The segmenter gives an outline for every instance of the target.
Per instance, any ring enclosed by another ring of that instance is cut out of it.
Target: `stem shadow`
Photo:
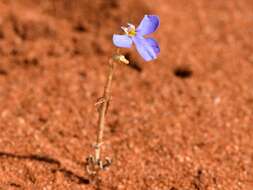
[[[0,152],[0,158],[12,158],[20,160],[25,160],[36,161],[45,163],[49,164],[53,164],[57,165],[57,169],[51,171],[55,173],[56,171],[61,172],[63,173],[65,177],[69,178],[70,180],[78,183],[79,184],[90,184],[90,183],[89,179],[85,178],[74,173],[70,170],[67,169],[61,166],[63,165],[57,159],[49,157],[50,156],[44,155],[33,154],[27,155],[20,155],[12,153],[4,152]]]

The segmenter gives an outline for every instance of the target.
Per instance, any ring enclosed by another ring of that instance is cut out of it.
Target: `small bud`
[[[127,64],[129,64],[129,62],[125,57],[124,55],[114,55],[113,58],[115,61],[121,62]]]

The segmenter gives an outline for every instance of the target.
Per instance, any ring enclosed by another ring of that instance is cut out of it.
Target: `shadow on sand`
[[[58,172],[62,172],[64,175],[66,177],[73,181],[77,182],[79,184],[90,184],[90,182],[88,179],[84,178],[81,176],[77,175],[71,171],[61,166],[61,164],[58,160],[45,155],[29,154],[31,155],[20,155],[12,153],[4,152],[0,152],[0,158],[12,158],[20,160],[28,160],[40,162],[49,164],[53,164],[57,165],[57,169],[53,169],[52,171],[53,173]]]

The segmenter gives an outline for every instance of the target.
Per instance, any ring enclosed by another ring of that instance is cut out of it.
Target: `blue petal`
[[[159,17],[155,15],[145,15],[139,26],[137,28],[137,30],[136,30],[139,35],[147,35],[152,33],[158,28],[160,21],[159,22]]]
[[[138,52],[143,58],[146,61],[150,61],[157,58],[156,53],[154,49],[148,42],[144,37],[140,36],[135,36],[133,39],[134,44],[135,42],[136,48]]]
[[[126,48],[130,48],[132,44],[132,40],[129,36],[125,35],[120,35],[114,34],[113,37],[113,44],[118,47]]]
[[[146,38],[147,43],[152,47],[156,54],[160,53],[160,49],[159,45],[155,39],[151,38]]]

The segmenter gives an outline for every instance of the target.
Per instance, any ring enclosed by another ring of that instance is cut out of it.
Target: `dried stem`
[[[103,142],[103,138],[105,125],[105,115],[109,104],[111,91],[111,87],[112,81],[115,65],[114,61],[111,58],[109,61],[109,67],[110,67],[105,86],[101,103],[99,110],[98,131],[97,139],[95,147],[95,162],[97,162],[97,164],[100,160],[101,150],[101,146]]]
[[[103,139],[105,126],[105,117],[110,100],[111,92],[111,87],[114,70],[116,63],[121,63],[128,64],[129,62],[125,57],[124,55],[120,54],[119,49],[116,54],[112,56],[112,57],[109,61],[109,71],[104,89],[103,95],[98,101],[95,105],[99,105],[98,110],[99,114],[98,125],[98,131],[97,138],[95,146],[95,154],[94,156],[90,155],[90,156],[86,158],[86,164],[85,162],[86,167],[86,171],[92,176],[96,178],[97,177],[100,170],[104,170],[110,166],[112,162],[110,158],[106,156],[104,160],[101,159],[101,147],[103,143]]]

